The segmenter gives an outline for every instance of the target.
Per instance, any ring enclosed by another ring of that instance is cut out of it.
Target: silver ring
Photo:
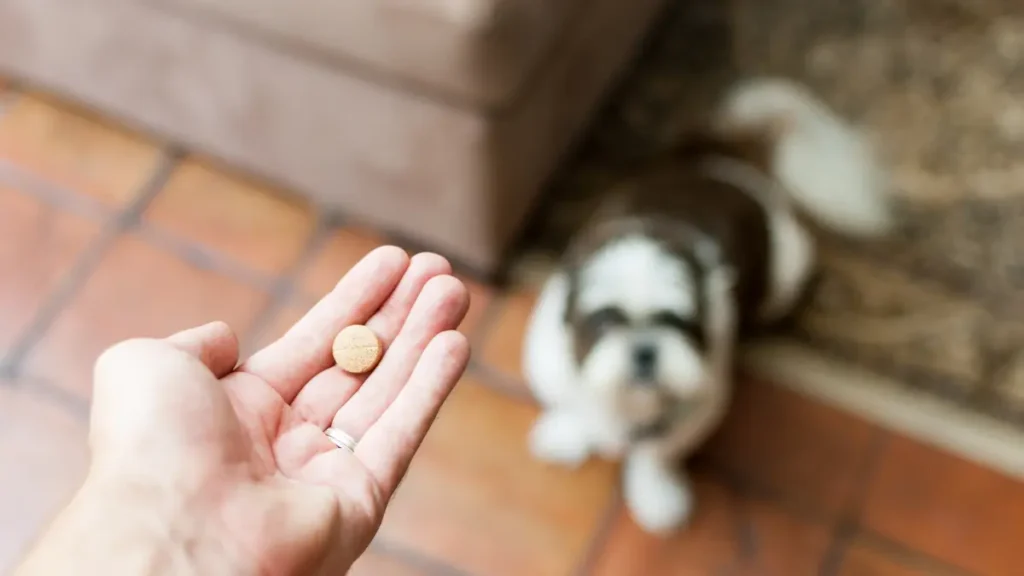
[[[325,435],[339,448],[345,449],[350,452],[354,453],[357,443],[355,439],[344,431],[334,427],[330,427],[325,431]]]

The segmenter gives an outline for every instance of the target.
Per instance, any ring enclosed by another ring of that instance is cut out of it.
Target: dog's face
[[[699,394],[710,378],[703,278],[692,261],[671,252],[653,239],[639,235],[613,240],[597,250],[579,266],[568,316],[582,386],[613,400],[624,418],[632,422],[643,423],[658,417],[668,404],[688,400]]]

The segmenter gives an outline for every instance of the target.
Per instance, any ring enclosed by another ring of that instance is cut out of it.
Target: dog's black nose
[[[633,359],[635,375],[641,380],[651,380],[654,378],[657,360],[657,351],[653,346],[647,345],[642,345],[634,349]]]

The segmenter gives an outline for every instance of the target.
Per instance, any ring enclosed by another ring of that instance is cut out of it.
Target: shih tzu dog
[[[745,83],[731,90],[707,128],[685,136],[669,150],[634,167],[609,193],[610,201],[593,222],[575,238],[557,272],[546,281],[528,325],[523,361],[527,380],[544,410],[531,432],[530,447],[536,458],[575,467],[593,455],[623,460],[624,500],[635,521],[646,531],[660,533],[685,525],[693,508],[693,495],[680,464],[720,423],[730,399],[734,354],[740,334],[785,318],[802,297],[815,268],[815,241],[800,219],[806,217],[840,234],[875,237],[890,230],[892,218],[883,178],[865,139],[801,86],[770,78]]]

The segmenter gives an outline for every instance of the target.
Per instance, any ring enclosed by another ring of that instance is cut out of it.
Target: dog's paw
[[[558,412],[550,412],[542,415],[535,423],[532,429],[529,440],[531,453],[538,459],[547,462],[573,468],[579,467],[590,457],[590,449],[584,430],[578,422],[572,415]]]
[[[693,496],[689,487],[680,483],[671,485],[663,485],[658,488],[643,492],[637,491],[627,492],[626,497],[628,506],[635,522],[645,531],[652,534],[667,534],[682,528],[688,524],[693,510]]]
[[[638,526],[648,533],[662,535],[683,528],[689,523],[694,507],[694,497],[685,476],[660,467],[636,462],[627,465],[624,498],[631,515]]]

